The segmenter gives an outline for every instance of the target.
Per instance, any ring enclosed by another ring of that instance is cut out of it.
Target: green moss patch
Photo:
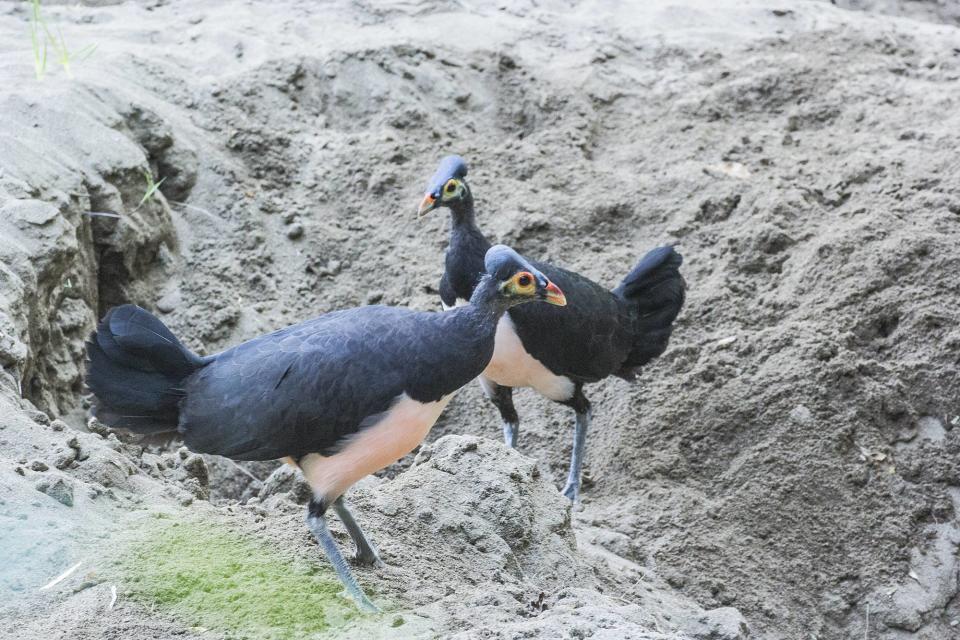
[[[323,631],[356,615],[351,603],[338,595],[343,589],[334,574],[284,557],[259,540],[210,524],[178,522],[147,531],[119,561],[120,580],[132,600],[168,611],[186,624],[223,632],[232,637],[253,637],[273,640],[300,639]]]

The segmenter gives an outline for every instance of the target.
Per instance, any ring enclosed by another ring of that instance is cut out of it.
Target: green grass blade
[[[42,80],[45,74],[47,59],[47,44],[46,40],[41,41],[40,30],[42,26],[46,32],[46,30],[41,13],[39,0],[32,0],[31,6],[30,34],[34,60],[34,67],[37,80]]]
[[[147,189],[137,206],[138,209],[153,196],[165,180],[166,176],[157,182],[154,182],[152,175],[146,172],[143,172],[147,182]]]
[[[35,73],[38,79],[42,79],[46,71],[48,48],[52,49],[54,57],[64,69],[68,77],[72,77],[71,64],[88,59],[96,50],[97,44],[88,45],[76,51],[71,51],[59,25],[56,29],[55,35],[50,26],[42,15],[41,4],[40,0],[31,0],[31,19],[30,23],[31,41],[33,49]]]

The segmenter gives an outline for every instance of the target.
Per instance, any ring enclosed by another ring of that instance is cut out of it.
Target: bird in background
[[[479,378],[485,393],[500,412],[506,445],[516,448],[520,421],[511,397],[514,387],[531,387],[548,398],[575,410],[574,436],[568,476],[562,493],[572,501],[578,500],[587,433],[591,418],[591,405],[583,392],[584,385],[613,375],[633,382],[639,369],[666,350],[675,320],[684,302],[686,285],[679,271],[683,259],[670,245],[651,249],[612,291],[574,272],[546,263],[532,261],[532,265],[563,290],[571,304],[567,310],[535,306],[511,308],[499,321],[494,356]],[[466,183],[467,166],[463,158],[455,155],[444,157],[429,182],[418,211],[419,217],[444,206],[450,210],[452,225],[439,292],[444,309],[467,303],[482,280],[484,256],[491,244],[477,226],[472,188]]]
[[[378,305],[339,310],[250,340],[217,354],[203,357],[190,352],[161,321],[139,306],[123,305],[109,311],[87,341],[87,384],[96,397],[94,414],[106,425],[143,434],[177,431],[191,450],[241,460],[286,459],[301,469],[314,494],[307,510],[307,525],[334,567],[346,590],[364,611],[378,611],[356,581],[328,529],[324,513],[332,506],[357,547],[356,560],[363,564],[381,564],[376,550],[345,504],[344,492],[360,479],[391,464],[421,443],[454,393],[482,372],[493,356],[498,320],[510,308],[537,299],[559,307],[566,304],[563,292],[531,264],[507,246],[498,245],[485,250],[483,270],[466,306],[445,312],[423,312]]]

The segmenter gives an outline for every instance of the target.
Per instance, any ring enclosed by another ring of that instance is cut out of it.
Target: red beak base
[[[546,288],[546,294],[545,301],[556,306],[566,306],[567,302],[564,294],[556,285],[551,282],[549,282]]]
[[[424,197],[419,206],[418,211],[418,217],[422,217],[424,215],[428,212],[435,208],[436,203],[436,199],[432,195],[428,193]]]

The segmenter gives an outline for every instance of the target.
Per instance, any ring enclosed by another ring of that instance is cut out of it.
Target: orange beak
[[[545,295],[544,300],[549,303],[558,306],[566,306],[567,302],[564,294],[556,285],[551,282],[549,282],[545,290]]]
[[[427,213],[435,208],[437,204],[437,200],[431,193],[427,193],[424,197],[419,206],[418,211],[418,217],[421,217]]]

